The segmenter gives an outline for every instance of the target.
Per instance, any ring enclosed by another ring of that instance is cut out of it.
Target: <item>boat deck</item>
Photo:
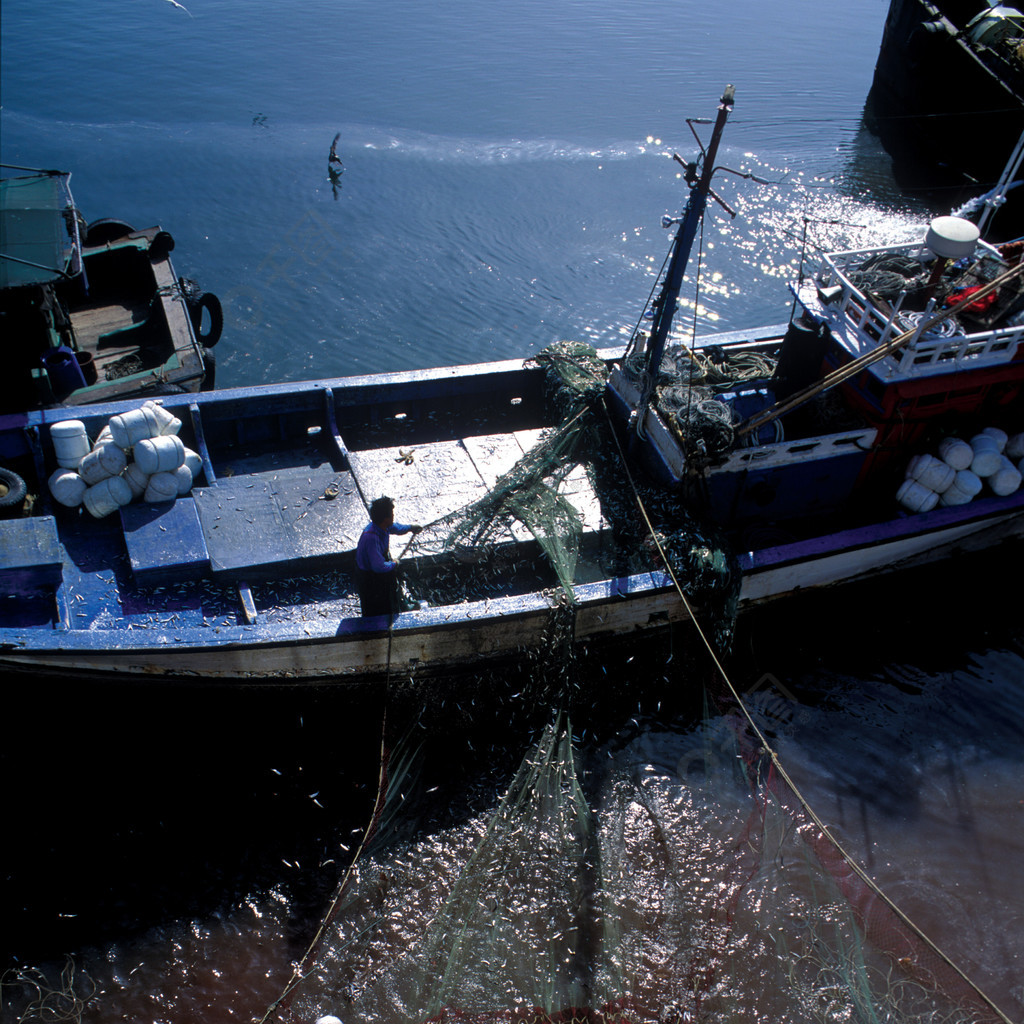
[[[341,469],[312,445],[234,459],[218,470],[212,483],[194,486],[189,495],[161,504],[133,503],[101,521],[80,510],[56,509],[55,515],[1,523],[5,546],[26,550],[18,588],[25,600],[6,600],[1,622],[10,628],[52,623],[60,629],[85,630],[185,629],[301,620],[305,616],[340,619],[360,615],[352,575],[355,546],[368,519],[367,504],[382,493],[396,497],[398,519],[430,526],[480,498],[541,437],[540,428],[402,446],[388,446],[348,453],[349,468]],[[608,527],[586,473],[577,468],[561,488],[578,510],[587,542],[592,546]],[[444,549],[448,530],[442,523],[421,533],[402,561],[415,576],[417,568],[430,575]],[[506,564],[537,563],[537,544],[527,529],[517,524],[497,540]],[[534,589],[545,567],[536,565],[521,589]],[[392,556],[403,554],[409,537],[392,539]],[[580,580],[602,574],[582,566]],[[29,535],[20,523],[35,524]],[[476,589],[487,587],[481,576]]]

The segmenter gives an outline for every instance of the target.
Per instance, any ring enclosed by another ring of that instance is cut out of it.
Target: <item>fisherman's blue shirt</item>
[[[413,527],[409,525],[394,523],[387,529],[381,527],[371,521],[363,530],[356,549],[356,567],[364,571],[371,571],[377,573],[388,573],[395,570],[398,562],[390,560],[389,535],[409,533]]]

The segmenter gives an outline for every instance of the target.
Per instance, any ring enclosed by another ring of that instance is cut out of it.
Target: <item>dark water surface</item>
[[[783,802],[760,806],[736,772],[738,742],[718,680],[690,635],[634,651],[596,650],[573,670],[570,744],[541,744],[563,701],[522,697],[561,677],[548,666],[371,691],[81,687],[39,682],[7,695],[4,718],[3,963],[56,989],[69,953],[88,1021],[258,1021],[304,954],[373,813],[385,707],[395,786],[379,829],[289,1011],[295,1020],[420,1021],[446,1002],[475,1011],[625,1000],[632,1021],[707,1020],[957,1020],[947,1004],[920,1001],[957,987],[910,949],[891,960],[885,927],[869,929],[863,946],[848,925],[850,894],[804,840]],[[684,296],[685,315],[701,332],[785,321],[801,238],[829,247],[916,232],[927,212],[900,196],[886,158],[860,124],[887,5],[876,0],[823,8],[808,1],[714,7],[632,0],[399,3],[206,0],[99,0],[91,4],[6,0],[2,20],[2,160],[67,170],[84,215],[163,225],[176,237],[175,267],[221,297],[227,314],[216,379],[225,386],[516,357],[564,337],[623,344],[641,308],[668,242],[659,220],[683,201],[673,154],[696,152],[685,117],[711,117],[727,81],[738,90],[720,161],[772,184],[722,174],[716,186],[739,216],[708,218],[700,296]],[[762,614],[742,627],[728,672],[750,701],[801,791],[877,881],[1014,1019],[1023,1019],[1024,653],[1017,554]],[[2,1019],[18,1019],[30,989],[5,987]],[[499,802],[527,764],[532,803]],[[327,178],[327,152],[336,133],[345,169],[337,190]],[[864,978],[889,1016],[865,1009]]]

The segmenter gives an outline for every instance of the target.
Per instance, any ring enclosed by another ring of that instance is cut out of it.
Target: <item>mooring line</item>
[[[712,646],[677,578],[652,524],[632,475],[606,405],[602,396],[605,413],[627,478],[644,521],[675,589],[683,604],[717,670],[761,745],[763,752],[769,756],[772,765],[793,793],[807,815],[859,878],[925,946],[958,975],[986,1006],[1005,1024],[1015,1024],[994,1002],[990,997],[893,902],[833,835],[830,829],[816,813],[781,763],[776,753],[751,715]]]

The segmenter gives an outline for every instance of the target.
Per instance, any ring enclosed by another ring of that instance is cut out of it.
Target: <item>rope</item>
[[[680,584],[663,549],[648,515],[627,463],[617,434],[612,426],[612,434],[640,512],[669,576],[717,671],[756,737],[764,753],[769,756],[772,767],[785,782],[811,820],[857,876],[921,942],[958,975],[1003,1024],[1014,1024],[1011,1020],[957,964],[928,937],[879,887],[833,835],[831,831],[813,809],[781,763],[777,755],[747,709],[711,644]],[[605,405],[605,412],[611,426],[610,416]]]

